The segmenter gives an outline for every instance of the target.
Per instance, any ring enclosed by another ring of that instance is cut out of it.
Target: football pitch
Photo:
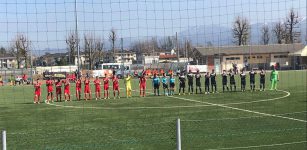
[[[56,149],[87,150],[114,149],[138,149],[142,150],[157,149],[163,150],[170,149],[176,149],[176,121],[179,117],[181,121],[181,129],[182,149],[187,150],[202,149],[274,149],[278,150],[287,149],[303,150],[307,148],[307,98],[306,94],[307,70],[302,71],[279,71],[281,81],[278,84],[278,91],[269,91],[269,73],[266,78],[266,91],[261,92],[258,90],[254,92],[249,92],[249,77],[247,81],[247,92],[239,92],[239,78],[236,79],[237,85],[237,92],[221,92],[221,76],[217,76],[218,93],[207,95],[203,94],[164,96],[153,96],[152,92],[151,81],[148,81],[147,97],[143,98],[139,97],[138,79],[132,81],[133,92],[133,98],[125,98],[125,91],[121,88],[121,99],[114,99],[111,91],[111,99],[94,101],[94,94],[92,101],[75,101],[75,95],[72,102],[56,102],[48,105],[44,103],[38,105],[33,103],[33,86],[6,86],[0,87],[0,129],[7,130],[7,141],[8,149],[27,149],[31,150],[42,149],[52,150]],[[46,93],[46,87],[42,86],[42,97],[45,101]],[[257,75],[256,86],[259,89],[259,75]],[[74,96],[74,82],[70,90]],[[164,94],[162,88],[160,88],[160,95]],[[121,81],[121,87],[125,87]]]

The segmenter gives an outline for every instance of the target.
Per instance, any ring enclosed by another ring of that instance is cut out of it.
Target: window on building
[[[262,59],[262,56],[257,56],[257,59]]]

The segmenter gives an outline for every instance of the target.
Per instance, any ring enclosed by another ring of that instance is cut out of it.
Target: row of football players
[[[68,79],[60,80],[61,79],[55,80],[51,80],[49,77],[46,81],[47,95],[46,99],[46,103],[53,102],[54,102],[54,91],[53,86],[55,86],[56,92],[56,101],[62,101],[62,87],[64,83],[64,97],[65,101],[71,101],[70,81]],[[81,100],[81,95],[82,81],[84,85],[84,98],[86,101],[92,99],[92,95],[90,86],[91,80],[87,77],[83,79],[82,78],[76,79],[75,83],[76,85],[75,91],[76,93],[76,98],[77,100]],[[42,85],[38,78],[36,82],[34,85],[35,90],[34,95],[34,103],[40,103],[41,101],[41,87]],[[101,99],[101,83],[100,78],[96,77],[93,82],[95,86],[95,94],[96,100]],[[104,78],[102,81],[104,85],[103,87],[104,89],[104,99],[109,99],[109,78]],[[117,97],[120,98],[119,95],[119,79],[115,76],[113,77],[112,77],[114,96],[115,97],[117,91]]]
[[[223,70],[222,75],[221,73],[222,81],[223,92],[228,91],[229,91],[228,82],[228,76],[229,78],[230,91],[236,91],[236,81],[235,79],[236,73],[231,70],[228,72],[225,71],[227,70]],[[204,76],[205,80],[205,94],[209,94],[210,92],[210,84],[211,86],[211,92],[213,93],[217,92],[217,84],[216,77],[217,75],[213,69],[212,72],[206,72]],[[195,75],[190,71],[187,75],[188,85],[188,93],[190,94],[194,93],[193,82],[194,84],[194,76],[195,78],[196,87],[196,91],[195,93],[197,94],[199,89],[199,93],[202,93],[201,84],[201,75],[198,71]],[[255,77],[257,73],[256,71],[252,70],[249,72],[250,86],[251,91],[255,91]],[[179,96],[182,90],[183,94],[185,93],[185,88],[186,78],[182,73],[179,77]],[[241,91],[245,91],[246,89],[246,81],[247,75],[245,71],[244,70],[239,74],[240,76],[241,82]],[[260,76],[260,90],[264,92],[265,86],[265,76],[266,74],[264,70],[261,70],[259,74]]]

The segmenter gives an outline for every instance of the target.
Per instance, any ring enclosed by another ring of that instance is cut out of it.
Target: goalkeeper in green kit
[[[277,83],[279,80],[278,70],[277,72],[275,66],[273,70],[271,73],[270,79],[271,81],[271,89],[269,90],[277,90]]]

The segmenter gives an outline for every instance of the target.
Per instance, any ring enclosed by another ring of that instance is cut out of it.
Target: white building
[[[16,57],[9,56],[7,57],[0,57],[0,68],[6,68],[10,69],[13,68],[18,68],[17,63]],[[24,68],[25,66],[25,62],[23,59],[20,63],[20,68]]]
[[[113,52],[110,51],[104,55],[104,57],[103,62],[106,63],[119,63],[132,64],[137,59],[136,54],[135,52],[124,50],[123,52],[119,51],[116,51],[114,55],[114,60],[113,57]]]

